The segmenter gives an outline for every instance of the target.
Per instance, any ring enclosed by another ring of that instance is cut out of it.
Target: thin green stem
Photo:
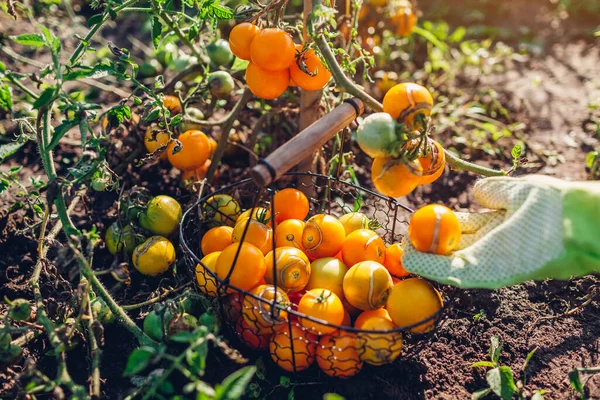
[[[158,16],[170,29],[174,31],[176,35],[180,38],[181,41],[189,47],[192,52],[199,60],[203,58],[201,54],[196,47],[181,30],[177,24],[173,20],[168,13],[163,10],[158,11]]]
[[[36,99],[40,96],[36,94],[35,93],[25,86],[13,76],[8,74],[8,78],[15,86],[28,95],[33,98]]]
[[[242,95],[232,110],[224,120],[221,126],[221,136],[219,140],[209,168],[206,175],[206,181],[211,182],[219,164],[225,152],[229,135],[232,127],[239,113],[246,105],[253,95],[251,91],[246,87]]]
[[[484,176],[488,177],[495,176],[506,176],[508,172],[501,170],[496,170],[465,161],[446,149],[444,149],[447,164],[453,169],[458,171],[463,170],[478,174]]]
[[[96,398],[100,398],[100,363],[101,351],[99,348],[93,328],[94,319],[91,307],[91,302],[88,291],[86,298],[87,303],[86,306],[86,316],[83,321],[83,325],[85,326],[88,338],[90,358],[92,359],[91,372],[90,395]],[[85,277],[81,279],[84,281]],[[86,284],[87,280],[85,280]]]

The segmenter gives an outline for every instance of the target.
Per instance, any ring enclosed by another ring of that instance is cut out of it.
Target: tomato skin
[[[125,225],[122,229],[119,225],[117,221],[110,225],[110,226],[105,235],[106,246],[110,253],[114,255],[123,250],[125,250],[127,254],[131,255],[138,242],[135,232],[130,225]]]
[[[339,220],[344,227],[347,236],[356,230],[361,229],[368,229],[371,222],[368,217],[364,214],[359,212],[351,212],[340,216]]]
[[[313,49],[310,49],[303,54],[299,53],[302,49],[302,45],[296,45],[296,49],[298,53],[298,59],[291,63],[290,68],[290,77],[295,84],[303,90],[312,91],[320,90],[324,88],[331,78],[331,73],[323,64]],[[298,64],[303,62],[306,67],[306,70],[315,75],[312,76],[303,71]]]
[[[181,113],[182,109],[182,106],[180,101],[178,97],[177,96],[169,95],[165,95],[163,101],[164,106],[170,111],[171,116],[174,116]]]
[[[302,233],[305,226],[305,222],[297,219],[287,219],[278,224],[275,231],[275,235],[276,247],[294,247],[303,251],[302,242]]]
[[[224,314],[226,318],[230,321],[238,321],[243,320],[242,315],[242,306],[245,297],[242,293],[238,291],[234,291],[233,293],[227,295],[224,302],[223,307]]]
[[[195,271],[197,284],[200,291],[210,297],[216,297],[218,294],[218,283],[214,276],[209,273],[206,269],[216,274],[216,262],[222,251],[216,251],[205,255],[201,260],[201,264],[197,264]]]
[[[212,228],[203,235],[201,242],[201,249],[203,254],[206,255],[218,251],[222,251],[224,248],[233,243],[232,238],[233,228],[226,226],[221,226]]]
[[[271,334],[276,327],[287,322],[288,314],[286,310],[290,305],[290,300],[284,291],[271,285],[262,284],[256,287],[250,291],[250,293],[266,301],[259,300],[249,295],[245,296],[244,302],[242,308],[243,318],[247,325],[252,328],[255,333],[263,335]],[[273,301],[284,309],[272,306]]]
[[[426,280],[419,278],[410,278],[398,282],[391,291],[386,306],[386,308],[394,324],[400,327],[406,327],[417,323],[433,316],[441,310],[443,306],[443,301],[439,292],[429,284]],[[438,316],[409,329],[413,333],[424,333],[433,329]]]
[[[182,217],[182,209],[180,204],[172,197],[164,195],[159,195],[152,198],[148,203],[145,211],[139,215],[139,222],[140,226],[154,234],[164,236],[168,236],[174,232],[178,227]]]
[[[135,268],[141,273],[148,276],[156,276],[166,272],[175,260],[175,249],[171,242],[162,236],[152,236],[134,249],[132,260]]]
[[[386,253],[384,265],[387,270],[389,271],[393,278],[395,277],[400,278],[410,275],[403,267],[402,262],[402,257],[403,251],[401,243],[394,243],[386,248]]]
[[[326,289],[313,289],[306,292],[298,304],[298,312],[305,315],[323,320],[333,325],[341,325],[344,319],[344,307],[339,297],[332,292]],[[305,318],[300,318],[300,324],[312,333],[321,334],[328,334],[334,332],[337,328],[312,321]]]
[[[217,259],[216,268],[217,276],[224,281],[230,271],[229,282],[232,285],[243,290],[249,291],[258,285],[264,276],[266,268],[262,252],[254,245],[247,243],[233,243],[225,248]],[[239,248],[240,251],[235,264],[233,263]],[[235,290],[230,288],[228,292],[232,292]]]
[[[275,220],[277,224],[285,220],[291,219],[304,220],[309,212],[310,206],[307,197],[299,190],[292,188],[286,188],[276,193],[273,198],[275,214]]]
[[[429,184],[435,181],[443,174],[446,163],[444,150],[440,143],[432,139],[428,138],[428,153],[418,159],[423,168],[423,172],[420,184]]]
[[[390,363],[400,356],[402,350],[403,342],[402,334],[400,332],[380,333],[375,333],[361,332],[357,334],[357,347],[360,359],[372,365],[379,366]],[[389,315],[385,309],[381,308],[375,310],[365,311],[359,315],[355,322],[354,327],[364,331],[375,330],[382,331],[391,330],[396,328]]]
[[[298,292],[304,289],[308,281],[311,274],[311,266],[310,262],[304,253],[300,250],[293,247],[282,247],[270,252],[265,256],[266,269],[265,278],[266,283],[275,284],[273,274],[275,269],[277,280],[277,285],[288,292]],[[274,263],[274,253],[275,255],[275,266]]]
[[[204,218],[202,219],[212,226],[219,225],[225,225],[233,227],[240,214],[240,206],[237,201],[230,196],[225,194],[216,194],[207,199],[203,206]]]
[[[423,207],[416,211],[412,216],[409,224],[408,235],[411,242],[416,249],[421,252],[428,252],[440,255],[448,254],[460,242],[461,234],[461,227],[458,218],[454,212],[445,206],[435,204],[431,204]]]
[[[250,48],[251,61],[265,71],[279,71],[288,69],[295,59],[295,46],[292,37],[286,32],[278,28],[266,28],[257,34],[252,41]]]
[[[417,187],[421,180],[422,174],[422,166],[417,160],[411,161],[405,161],[391,157],[377,157],[373,160],[371,175],[373,182],[378,191],[387,196],[396,198],[404,196],[410,193]]]
[[[224,66],[230,63],[233,56],[228,41],[221,39],[217,39],[217,40],[209,44],[206,48],[209,59],[215,64],[219,66]]]
[[[183,171],[180,178],[182,183],[188,187],[192,185],[196,184],[200,182],[205,178],[212,161],[208,159],[203,166],[195,170]],[[219,171],[215,169],[215,173],[213,177],[212,183],[215,184],[218,180],[219,175]]]
[[[341,299],[343,299],[343,279],[348,270],[347,266],[343,262],[336,258],[330,257],[326,257],[315,260],[311,264],[311,272],[309,280],[306,286],[307,291],[308,290],[321,288],[330,290],[334,293]]]
[[[287,324],[278,329],[271,339],[269,347],[272,359],[279,367],[289,372],[299,372],[307,368],[314,362],[317,344],[317,337],[299,326],[292,324],[289,330]]]
[[[269,71],[263,69],[254,63],[250,63],[247,68],[245,75],[247,86],[255,96],[267,100],[272,100],[283,94],[288,88],[290,79],[289,70]]]
[[[418,17],[413,11],[411,7],[400,7],[397,11],[395,15],[393,15],[391,19],[391,23],[396,26],[395,33],[401,36],[406,36],[410,35],[413,31],[418,21]]]
[[[383,101],[383,111],[389,113],[392,117],[410,128],[419,126],[419,124],[415,124],[415,116],[419,114],[429,116],[433,105],[433,99],[431,93],[423,86],[413,83],[400,83],[388,91],[385,95]]]
[[[238,219],[232,233],[232,239],[234,243],[241,242],[243,236],[243,242],[246,243],[252,244],[261,250],[262,254],[265,255],[271,251],[273,243],[272,238],[272,229],[266,225],[254,219],[244,218],[238,218]],[[249,225],[247,229],[245,225]],[[244,231],[246,232],[244,237]]]
[[[172,166],[184,171],[197,169],[203,166],[209,157],[210,153],[210,144],[207,136],[201,131],[191,130],[193,131],[187,131],[180,135],[178,139],[182,146],[181,150],[175,154],[172,153],[177,143],[173,140],[169,145],[167,151],[168,159]]]
[[[337,334],[324,336],[320,339],[316,352],[316,359],[317,363],[323,372],[330,376],[345,379],[355,375],[360,371],[363,365],[363,361],[359,357],[357,349],[357,339],[355,334],[350,332],[338,332]]]
[[[236,323],[235,327],[238,338],[248,347],[254,350],[265,350],[269,348],[269,344],[271,336],[271,334],[260,334],[247,323],[244,319],[239,319]]]
[[[308,220],[303,231],[302,240],[302,245],[305,249],[306,255],[312,260],[325,257],[333,257],[341,250],[342,244],[345,237],[345,230],[342,224],[333,216],[325,214],[317,214]]]
[[[374,231],[366,229],[360,229],[353,232],[346,237],[342,245],[342,256],[345,264],[349,266],[353,266],[358,262],[370,260],[383,264],[385,259],[385,242]]]
[[[251,23],[245,22],[235,25],[231,31],[229,38],[229,44],[231,52],[240,59],[247,60],[251,60],[251,44],[256,35],[260,32],[261,28]]]
[[[347,301],[353,306],[362,310],[373,310],[384,306],[392,286],[392,279],[386,268],[378,262],[368,260],[360,262],[351,267],[344,277],[343,284],[344,295]]]
[[[152,153],[158,149],[164,146],[166,147],[170,140],[170,136],[168,132],[161,130],[154,124],[147,128],[144,137],[144,144],[146,149],[148,153]],[[165,151],[160,155],[160,160],[167,160],[167,151]]]

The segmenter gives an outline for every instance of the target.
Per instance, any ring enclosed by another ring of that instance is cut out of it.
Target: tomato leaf
[[[490,361],[478,361],[480,362],[476,362],[471,365],[471,368],[481,367],[485,367],[494,368],[495,366],[495,364]]]
[[[78,80],[76,79],[87,78],[98,79],[109,75],[114,72],[113,68],[107,64],[98,64],[92,68],[88,67],[82,67],[72,71],[68,73],[64,76],[64,80],[67,81]]]
[[[45,45],[45,41],[43,36],[38,34],[22,34],[15,36],[10,36],[10,39],[19,44],[40,48]]]
[[[11,88],[6,84],[0,86],[0,109],[7,111],[11,111],[13,103],[12,102],[12,97]]]
[[[110,109],[107,113],[108,125],[106,128],[107,132],[114,127],[119,126],[127,117],[127,119],[131,118],[131,111],[128,105],[117,105]]]
[[[494,365],[498,365],[498,363],[503,344],[502,339],[498,336],[493,336],[491,339],[491,343],[489,351],[490,358],[492,362]]]
[[[158,17],[154,17],[152,20],[152,30],[151,32],[152,36],[152,40],[155,48],[157,49],[159,44],[159,40],[161,35],[162,29],[162,25]]]
[[[471,397],[472,400],[479,400],[485,397],[492,392],[490,388],[484,388],[486,389],[477,390],[479,391],[473,393]]]
[[[139,348],[134,350],[129,356],[125,370],[123,374],[125,376],[129,376],[134,375],[144,370],[149,364],[151,360],[155,355],[157,351],[153,348],[148,346],[143,346]]]
[[[36,99],[32,106],[33,106],[34,109],[39,109],[48,105],[52,100],[54,96],[56,90],[57,89],[53,86],[44,90],[41,94],[38,99]]]
[[[247,386],[257,370],[255,366],[248,366],[236,371],[224,379],[222,383],[216,387],[216,399],[229,400],[235,400],[241,398],[243,395]]]
[[[569,380],[571,385],[578,393],[583,394],[584,390],[583,386],[581,382],[579,371],[576,369],[574,369],[568,372]]]
[[[2,162],[7,158],[11,156],[17,152],[25,143],[26,142],[11,142],[4,144],[0,145],[0,162]]]
[[[48,146],[47,150],[50,151],[54,149],[58,144],[60,140],[66,133],[68,131],[79,124],[79,118],[74,120],[65,120],[59,125],[55,129],[51,141]]]
[[[100,13],[102,14],[98,14],[91,16],[88,20],[88,26],[91,27],[101,22],[103,19],[104,14]]]
[[[509,366],[502,366],[489,370],[486,375],[486,380],[491,390],[498,396],[505,400],[511,400],[517,389],[513,376],[512,371]]]

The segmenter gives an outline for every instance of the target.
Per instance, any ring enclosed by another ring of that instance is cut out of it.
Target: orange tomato
[[[244,320],[258,335],[271,334],[276,326],[287,323],[288,313],[284,310],[291,306],[290,300],[284,291],[271,285],[259,285],[249,292],[259,298],[259,299],[249,295],[245,296],[242,310]],[[272,306],[275,302],[276,306]]]
[[[223,308],[224,316],[230,321],[243,321],[242,314],[242,305],[245,297],[242,293],[238,291],[234,291],[233,293],[227,295],[223,304]]]
[[[374,231],[366,229],[360,229],[353,232],[346,237],[342,245],[342,255],[345,265],[352,266],[359,262],[370,260],[383,264],[385,259],[385,242]]]
[[[343,297],[341,298],[345,309],[351,317],[352,317],[356,316],[362,312],[363,311],[359,309],[350,304],[345,297]]]
[[[400,278],[410,275],[403,267],[402,262],[402,256],[403,252],[402,247],[400,243],[394,243],[386,248],[386,252],[384,266],[391,273],[392,277],[396,277]]]
[[[295,325],[291,325],[291,330],[287,326],[283,326],[277,330],[270,340],[270,351],[272,360],[280,367],[285,370],[291,372],[298,372],[307,368],[314,362],[317,342],[317,337],[309,333],[304,329]]]
[[[317,214],[308,220],[303,231],[302,240],[302,244],[309,258],[313,260],[325,257],[333,257],[341,250],[342,244],[345,237],[345,231],[343,226],[334,216],[323,214]]]
[[[210,156],[208,157],[212,158],[215,152],[218,145],[217,141],[211,137],[208,137],[208,139],[210,147]]]
[[[357,348],[360,359],[372,365],[379,366],[392,362],[401,354],[403,342],[401,332],[377,333],[360,332],[357,336]],[[355,322],[355,328],[367,331],[388,331],[396,328],[385,308],[362,312]]]
[[[298,312],[305,315],[321,320],[333,325],[341,325],[344,319],[344,307],[339,297],[329,290],[325,289],[313,289],[306,292],[301,299],[298,305]],[[334,332],[337,328],[316,322],[314,322],[306,318],[300,318],[300,322],[302,326],[308,329],[313,333],[322,334],[326,334]]]
[[[273,198],[275,214],[275,220],[278,224],[285,220],[291,219],[304,220],[309,212],[309,202],[303,192],[293,188],[286,188],[276,193]]]
[[[212,228],[206,232],[201,241],[201,249],[203,254],[206,255],[218,251],[222,251],[224,248],[233,243],[232,238],[233,228],[226,226],[220,226]]]
[[[351,326],[351,316],[344,304],[344,318],[342,321],[341,326]],[[343,301],[342,302],[343,304]]]
[[[216,277],[210,274],[209,270],[216,275],[216,262],[222,251],[216,251],[214,252],[208,253],[201,259],[201,263],[196,266],[195,272],[199,290],[210,297],[216,297],[218,294]]]
[[[419,324],[409,329],[412,333],[422,333],[430,331],[434,327],[436,320],[440,317],[435,315],[443,308],[443,301],[439,292],[426,281],[419,278],[410,278],[399,282],[392,288],[386,306],[388,312],[394,324],[400,327],[407,327],[411,325]],[[428,320],[420,324],[418,322]]]
[[[303,251],[302,242],[302,233],[305,226],[305,222],[297,219],[287,219],[278,224],[275,230],[275,237],[276,247],[294,247]]]
[[[418,17],[413,11],[411,7],[400,7],[395,14],[391,17],[391,21],[392,25],[395,25],[395,34],[402,36],[406,36],[410,35],[413,31],[418,21]]]
[[[282,247],[270,252],[265,256],[266,272],[264,277],[266,282],[270,284],[275,284],[274,277],[276,273],[277,282],[277,286],[289,292],[298,292],[305,288],[311,274],[311,266],[310,262],[304,253],[300,250],[293,247]]]
[[[250,50],[252,41],[261,30],[259,27],[251,23],[246,22],[235,25],[232,29],[229,38],[229,43],[232,53],[242,60],[251,60],[251,52]]]
[[[276,71],[287,70],[294,61],[295,55],[295,46],[291,35],[284,31],[278,28],[265,28],[255,36],[250,47],[251,61],[265,71]],[[289,77],[287,81],[289,84]]]
[[[392,279],[389,273],[385,267],[379,263],[374,261],[362,261],[350,268],[344,277],[343,286],[344,296],[351,305],[362,310],[373,310],[384,306],[392,286]]]
[[[248,291],[257,286],[264,276],[266,268],[263,253],[255,246],[248,243],[233,243],[225,248],[217,259],[216,266],[216,272],[218,277],[224,281],[230,273],[229,280],[230,284],[242,290]],[[227,289],[230,293],[234,291],[233,289]],[[237,254],[237,258],[235,264],[233,262]]]
[[[268,349],[270,340],[271,334],[260,334],[247,323],[244,319],[239,319],[235,325],[236,329],[236,333],[239,339],[248,347],[254,350],[263,350]]]
[[[244,218],[238,218],[232,233],[232,239],[234,243],[241,242],[252,244],[261,250],[264,256],[265,255],[272,250],[272,229],[266,225],[254,219]],[[244,231],[246,232],[244,237]]]
[[[372,166],[371,175],[373,183],[379,192],[387,196],[394,197],[399,197],[407,195],[417,187],[421,180],[423,168],[417,160],[412,161],[397,159],[390,157],[376,157],[373,162]]]
[[[263,207],[256,207],[253,209],[248,209],[243,212],[239,215],[238,220],[246,219],[247,218],[251,218],[260,222],[270,227],[271,225],[271,213],[270,209]]]
[[[180,101],[178,97],[177,96],[169,95],[165,95],[163,101],[163,105],[164,105],[166,109],[168,109],[172,117],[173,116],[181,113],[182,109],[182,106]]]
[[[247,86],[254,95],[265,100],[271,100],[276,98],[283,94],[288,89],[290,77],[288,69],[277,71],[268,71],[263,69],[251,62],[248,66],[245,74]]]
[[[346,332],[336,335],[328,335],[321,338],[317,347],[316,354],[316,359],[317,363],[323,372],[330,376],[341,378],[347,378],[356,375],[362,367],[363,363],[360,359],[356,348],[357,344],[357,339],[355,333]]]
[[[461,228],[459,220],[452,210],[444,206],[433,204],[422,207],[413,214],[409,223],[408,234],[410,240],[413,245],[418,251],[434,253],[440,255],[448,254],[459,243],[461,236]]]
[[[290,74],[291,78],[296,85],[302,89],[312,91],[321,90],[327,84],[331,77],[331,73],[329,71],[323,64],[313,49],[309,49],[303,54],[301,53],[302,45],[297,45],[296,47],[297,53],[296,60],[290,64]],[[305,67],[305,70],[301,69]]]
[[[146,149],[148,153],[152,153],[158,149],[158,148],[165,147],[169,144],[170,136],[167,131],[159,129],[157,125],[154,124],[147,128],[144,137],[144,144]],[[167,160],[167,151],[165,151],[160,155],[160,160]]]
[[[177,141],[171,141],[167,150],[168,159],[172,166],[181,170],[194,170],[203,166],[209,157],[210,151],[210,145],[207,136],[200,131],[192,130],[185,132],[178,137],[178,139],[182,146],[179,152],[173,154]]]
[[[335,293],[338,297],[343,298],[343,279],[348,270],[347,266],[341,261],[336,258],[328,257],[315,260],[311,264],[311,272],[309,280],[306,286],[307,290],[322,288],[327,289]]]
[[[392,117],[410,128],[420,125],[415,123],[415,119],[416,115],[421,114],[425,116],[429,116],[433,105],[433,99],[431,93],[423,86],[413,83],[400,83],[388,91],[385,95],[383,101],[383,111],[389,113]]]
[[[440,143],[432,139],[428,139],[427,153],[418,159],[423,169],[422,177],[419,184],[428,184],[435,181],[443,174],[446,163],[444,150]]]

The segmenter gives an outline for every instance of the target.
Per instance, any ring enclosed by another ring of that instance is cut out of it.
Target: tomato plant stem
[[[82,324],[86,330],[90,356],[92,363],[91,369],[92,371],[91,375],[90,392],[90,397],[100,398],[100,351],[93,328],[94,318],[91,307],[91,302],[89,290],[88,289],[85,299],[87,303],[85,309],[86,318],[83,318],[83,322]],[[86,279],[82,277],[82,282],[87,283]]]
[[[507,172],[502,170],[496,170],[465,161],[446,149],[444,150],[446,157],[446,161],[451,168],[458,171],[463,170],[478,174],[484,176],[488,177],[495,176],[503,176],[507,175]]]
[[[221,128],[221,137],[220,137],[210,165],[206,175],[206,181],[211,182],[219,164],[225,152],[229,135],[238,114],[246,105],[253,95],[251,91],[246,87],[240,98],[226,118],[223,121]]]
[[[202,60],[202,56],[196,47],[189,39],[181,30],[178,25],[174,22],[170,15],[163,10],[155,10],[158,16],[170,29],[174,31],[181,41],[187,45],[198,60]]]
[[[176,288],[166,291],[162,294],[151,299],[137,304],[126,305],[120,306],[124,310],[134,310],[145,306],[150,305],[163,300],[171,294],[176,293],[192,285],[195,282],[191,281]]]

